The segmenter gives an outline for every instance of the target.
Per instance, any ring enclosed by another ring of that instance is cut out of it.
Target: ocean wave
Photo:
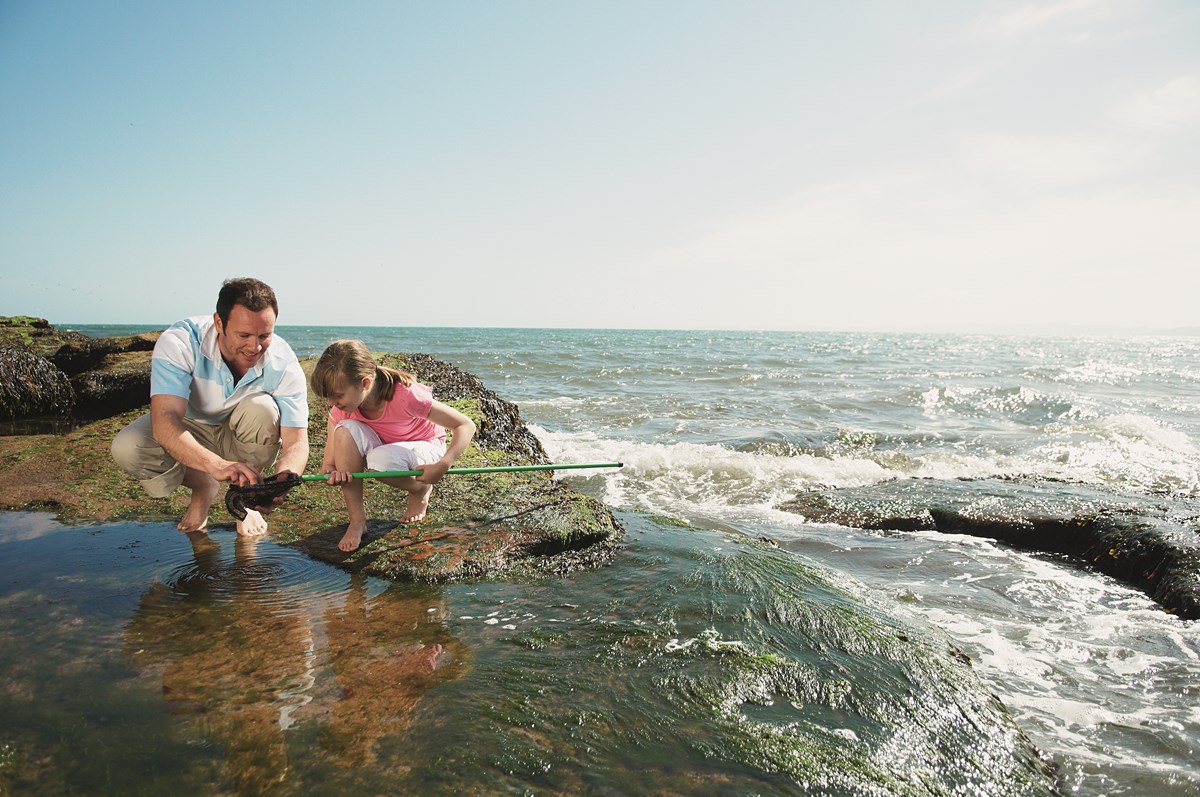
[[[1200,451],[1187,435],[1146,416],[1125,414],[1105,417],[1077,425],[1054,425],[1046,430],[1051,440],[1028,455],[1029,461],[1040,463],[1042,475],[1074,482],[1156,493],[1177,493],[1194,496],[1200,494]]]
[[[592,432],[555,431],[531,425],[553,462],[621,461],[625,466],[619,471],[592,475],[574,474],[600,499],[616,507],[661,513],[681,518],[742,519],[751,508],[772,513],[775,506],[806,491],[857,488],[899,479],[968,480],[995,478],[1052,479],[1121,491],[1195,496],[1200,493],[1200,452],[1186,435],[1144,416],[1124,415],[1103,418],[1080,424],[1053,424],[1046,427],[1043,444],[1024,452],[987,451],[974,445],[970,448],[917,446],[903,450],[879,449],[879,438],[871,433],[842,432],[832,445],[805,450],[794,442],[773,437],[760,445],[738,440],[737,445],[687,442],[650,442],[614,439]]]
[[[822,456],[806,453],[782,456],[742,451],[718,445],[691,443],[649,443],[605,438],[591,432],[557,432],[534,426],[530,427],[555,462],[623,461],[621,471],[587,475],[571,474],[571,478],[584,480],[600,499],[616,507],[649,511],[680,517],[722,518],[732,513],[743,517],[748,509],[769,510],[781,502],[805,491],[859,487],[902,478],[958,479],[1008,475],[1014,469],[1002,462],[948,452],[932,452],[916,459],[885,452],[845,456]]]
[[[1004,418],[1026,422],[1042,422],[1053,419],[1077,419],[1090,417],[1089,407],[1071,399],[1045,392],[1026,386],[994,387],[980,387],[960,385],[932,387],[920,394],[918,402],[926,418],[935,419],[945,415],[955,415],[971,418]]]

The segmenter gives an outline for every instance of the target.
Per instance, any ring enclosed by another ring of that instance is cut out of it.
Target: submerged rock
[[[966,659],[943,638],[916,631],[890,616],[887,609],[789,552],[704,531],[669,528],[644,517],[628,519],[635,536],[609,568],[543,584],[501,586],[477,597],[456,592],[452,626],[473,651],[472,666],[460,683],[438,691],[426,716],[448,719],[411,730],[393,760],[400,792],[447,794],[491,792],[501,793],[677,795],[681,794],[864,795],[1051,795],[1057,793],[1055,775],[1003,706],[980,682]],[[449,723],[469,715],[468,744],[444,746]]]
[[[1153,505],[1144,497],[1124,497],[1074,484],[993,479],[970,481],[907,480],[882,483],[866,487],[804,493],[777,508],[798,514],[813,522],[832,523],[857,528],[904,531],[928,530],[990,538],[1026,551],[1058,555],[1078,565],[1102,572],[1146,593],[1166,610],[1186,619],[1200,619],[1200,507],[1190,498],[1165,499]]]
[[[622,515],[633,534],[609,567],[558,578],[518,579],[445,587],[398,584],[383,589],[375,579],[338,576],[279,546],[225,535],[188,540],[147,523],[11,536],[3,550],[16,563],[1,595],[14,610],[0,614],[0,659],[4,664],[4,719],[0,721],[0,786],[19,794],[103,794],[378,795],[747,795],[849,797],[1048,797],[1056,792],[1055,773],[945,634],[896,619],[890,604],[800,557],[756,542]],[[150,755],[169,766],[130,766]]]

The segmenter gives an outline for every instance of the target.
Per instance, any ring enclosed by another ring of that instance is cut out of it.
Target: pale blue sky
[[[276,287],[283,324],[876,330],[1049,324],[1175,327],[1199,325],[1200,262],[1200,5],[1192,0],[928,0],[914,3],[727,0],[394,2],[0,0],[0,315],[33,314],[57,323],[165,323],[211,310],[221,279],[256,275]]]

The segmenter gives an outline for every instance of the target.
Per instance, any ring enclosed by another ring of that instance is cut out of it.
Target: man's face
[[[241,305],[234,305],[229,316],[228,323],[222,327],[220,317],[215,318],[218,332],[218,346],[224,359],[239,377],[255,365],[262,354],[269,346],[272,340],[275,318],[275,312],[269,307],[260,311],[252,311]]]

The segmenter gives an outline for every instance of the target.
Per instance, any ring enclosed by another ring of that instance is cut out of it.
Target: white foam
[[[1051,441],[1025,456],[1033,471],[1041,476],[1123,489],[1153,491],[1165,490],[1193,495],[1200,493],[1200,451],[1187,435],[1144,416],[1128,414],[1104,417],[1073,426],[1053,425],[1046,430]]]
[[[785,456],[738,451],[720,446],[684,442],[671,444],[613,440],[588,432],[555,432],[531,425],[552,461],[566,463],[620,461],[625,466],[619,470],[562,472],[561,476],[586,485],[599,499],[617,508],[634,509],[684,518],[753,519],[791,524],[804,521],[794,514],[784,519],[773,507],[806,491],[862,487],[893,480],[914,478],[947,480],[1001,477],[1029,472],[1027,463],[1009,458],[990,459],[934,450],[918,459],[878,457],[856,453],[826,457],[804,454]]]

